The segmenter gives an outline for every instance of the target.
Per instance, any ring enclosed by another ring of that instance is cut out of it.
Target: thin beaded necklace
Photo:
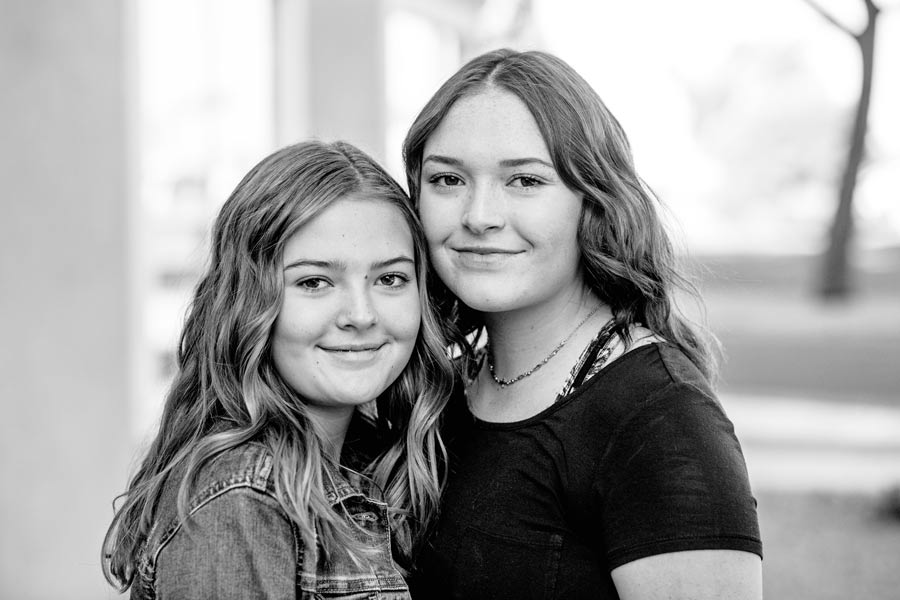
[[[487,346],[487,362],[489,373],[494,382],[502,389],[518,382],[528,377],[537,371],[553,358],[585,323],[599,311],[602,305],[598,305],[554,348],[547,356],[532,368],[510,379],[505,379],[501,378],[496,375],[492,349],[489,340]]]

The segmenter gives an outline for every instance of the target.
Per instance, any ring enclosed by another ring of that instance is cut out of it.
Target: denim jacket
[[[272,457],[262,445],[249,443],[224,453],[202,469],[188,504],[189,521],[183,524],[177,515],[176,502],[179,477],[171,477],[156,509],[154,524],[142,550],[131,592],[131,599],[149,600],[217,598],[266,599],[298,598],[307,599],[367,599],[400,600],[409,598],[408,588],[392,557],[386,504],[368,498],[340,477],[326,487],[327,498],[334,505],[342,503],[352,519],[364,530],[356,535],[375,549],[375,557],[365,565],[357,566],[348,558],[339,556],[329,563],[320,554],[321,547],[305,548],[299,530],[275,499],[272,472]]]

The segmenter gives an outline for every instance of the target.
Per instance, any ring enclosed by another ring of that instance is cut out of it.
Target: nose
[[[368,286],[348,290],[342,300],[337,319],[337,325],[342,328],[366,329],[376,324],[378,319],[376,310]]]
[[[476,234],[482,234],[494,229],[499,229],[504,226],[505,220],[502,210],[502,200],[491,186],[474,186],[469,196],[467,205],[462,218],[462,224],[470,231]]]

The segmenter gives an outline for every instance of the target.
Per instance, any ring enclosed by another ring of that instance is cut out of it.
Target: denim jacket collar
[[[323,484],[326,500],[333,505],[337,505],[354,496],[363,496],[362,492],[356,488],[330,463],[326,463],[323,473]]]

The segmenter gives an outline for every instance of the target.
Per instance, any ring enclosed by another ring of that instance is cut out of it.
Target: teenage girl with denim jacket
[[[211,264],[197,287],[181,339],[176,377],[166,401],[159,430],[127,491],[104,540],[103,569],[109,582],[136,598],[409,598],[403,574],[437,506],[445,451],[435,424],[452,387],[452,370],[425,289],[425,248],[420,226],[406,194],[371,158],[347,143],[306,142],[280,150],[261,161],[242,180],[222,208],[213,228]]]

